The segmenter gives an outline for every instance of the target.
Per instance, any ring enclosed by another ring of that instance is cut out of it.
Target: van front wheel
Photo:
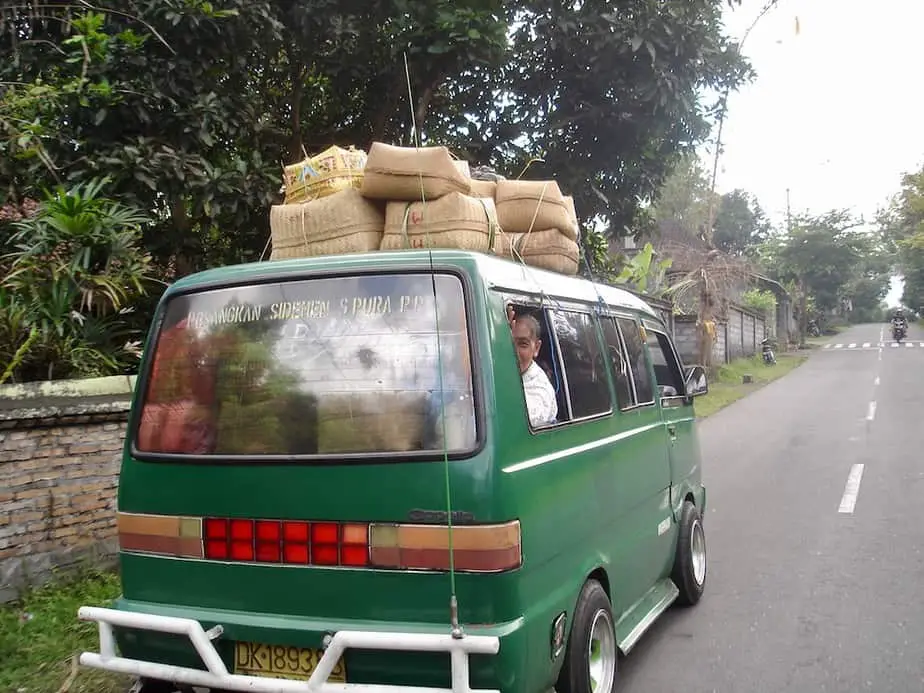
[[[600,583],[595,580],[587,580],[577,601],[564,661],[556,687],[557,693],[612,693],[615,687],[618,662],[618,655],[613,618],[609,598]]]
[[[679,601],[682,605],[691,606],[697,604],[704,591],[707,565],[705,536],[701,515],[693,503],[685,500],[682,508],[678,540],[672,576],[673,581],[679,589]]]

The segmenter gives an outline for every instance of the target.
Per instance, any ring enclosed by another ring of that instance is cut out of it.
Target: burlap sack
[[[454,161],[446,147],[399,147],[376,142],[371,147],[364,171],[362,193],[365,197],[375,199],[413,201],[436,199],[452,192],[469,193],[471,181]]]
[[[507,233],[519,233],[552,228],[559,229],[573,240],[576,240],[576,228],[572,221],[571,214],[556,181],[548,181],[501,180],[497,182],[495,197],[499,223]]]
[[[384,226],[384,215],[381,206],[363,197],[358,190],[351,188],[311,202],[292,205],[276,205],[272,207],[270,217],[272,240],[271,260],[276,260],[325,255],[333,255],[377,250],[381,243]]]
[[[321,395],[319,399],[318,424],[318,453],[323,454],[342,454],[354,452],[408,452],[422,449],[426,432],[427,412],[426,396],[422,393],[412,392],[389,393],[373,392],[368,393],[334,394]]]
[[[429,202],[389,202],[386,208],[385,233],[382,239],[381,250],[395,250],[407,248],[454,248],[484,252],[490,252],[494,247],[499,230],[493,200],[473,197],[459,193],[452,193]]]
[[[528,265],[568,275],[577,275],[580,257],[580,250],[577,243],[557,229],[552,229],[519,234],[502,233],[497,244],[496,254],[521,262]]]
[[[496,194],[497,184],[495,181],[486,181],[473,179],[471,182],[471,186],[470,195],[477,198],[488,198],[493,200]]]
[[[284,204],[295,204],[328,196],[349,188],[360,188],[362,184],[363,172],[367,156],[365,150],[358,150],[352,147],[348,149],[332,146],[325,151],[296,163],[284,167],[283,174],[285,194]]]
[[[574,233],[574,241],[580,241],[580,227],[577,216],[573,196],[564,196],[564,201],[569,213],[573,225]]]

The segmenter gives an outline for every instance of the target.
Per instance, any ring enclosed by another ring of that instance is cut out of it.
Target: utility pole
[[[791,235],[792,227],[791,211],[790,200],[790,190],[788,187],[786,190],[786,201],[787,223],[787,233]]]

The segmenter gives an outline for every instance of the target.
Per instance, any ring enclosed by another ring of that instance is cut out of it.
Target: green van
[[[707,574],[703,522],[706,501],[692,399],[707,390],[703,368],[684,369],[662,320],[648,304],[625,291],[475,252],[433,248],[249,264],[206,271],[178,281],[163,295],[147,344],[127,432],[118,496],[122,596],[109,608],[81,607],[78,618],[99,623],[100,651],[81,654],[81,665],[132,675],[143,693],[202,688],[215,691],[397,692],[607,693],[617,689],[617,662],[671,603],[696,604]]]

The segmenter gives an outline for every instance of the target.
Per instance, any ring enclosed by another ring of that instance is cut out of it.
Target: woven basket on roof
[[[362,194],[368,198],[405,201],[432,200],[453,192],[469,193],[471,180],[465,174],[468,165],[456,164],[447,147],[401,147],[375,142],[370,149],[364,172]]]
[[[319,398],[318,421],[318,453],[325,454],[360,452],[403,452],[419,450],[423,447],[427,418],[426,397],[419,392],[370,393],[332,394],[323,395]]]
[[[504,230],[510,233],[523,233],[535,230],[557,228],[574,241],[577,237],[577,228],[572,219],[572,214],[557,183],[553,180],[546,181],[501,180],[497,182],[495,197],[499,223]]]
[[[283,174],[285,193],[284,204],[292,204],[319,199],[349,188],[361,188],[363,179],[363,171],[367,157],[366,152],[352,147],[348,149],[332,146],[321,153],[284,167]]]
[[[473,197],[459,193],[451,193],[430,202],[388,202],[386,209],[385,232],[380,246],[382,250],[395,250],[407,248],[453,248],[485,252],[490,252],[494,247],[499,230],[493,200]]]
[[[377,250],[381,243],[384,226],[384,215],[379,205],[364,198],[358,190],[351,188],[311,202],[293,205],[277,205],[272,207],[270,217],[272,240],[271,260],[276,260],[323,255],[332,255]]]
[[[519,261],[531,266],[545,269],[568,275],[577,275],[580,256],[580,250],[577,243],[557,229],[552,229],[519,234],[502,233],[498,241],[496,254]]]

